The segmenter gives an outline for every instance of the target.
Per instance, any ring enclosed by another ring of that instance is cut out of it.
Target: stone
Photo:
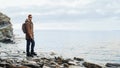
[[[74,57],[74,60],[81,61],[85,61],[83,60],[85,59],[81,58]]]
[[[15,66],[17,65],[10,67],[12,68],[29,68],[31,67],[23,66]]]
[[[102,66],[95,64],[87,62],[84,62],[83,65],[88,68],[102,68]]]
[[[75,66],[71,66],[68,68],[87,68],[85,67]]]
[[[62,64],[63,60],[63,58],[61,57],[55,57],[55,62],[59,63],[57,64]]]
[[[69,61],[68,64],[71,65],[77,65],[77,63],[72,61]]]
[[[67,68],[69,68],[69,65],[66,63],[64,63],[64,67]]]
[[[7,43],[5,42],[9,43],[8,41],[10,41],[11,44],[11,41],[13,41],[13,36],[14,38],[13,32],[12,23],[11,25],[10,18],[4,14],[0,12],[0,41],[4,43]]]
[[[31,68],[42,68],[38,65],[32,64],[25,64],[23,65]]]
[[[29,64],[35,64],[33,65],[38,64],[34,61],[28,61]]]
[[[25,66],[18,66],[10,64],[0,64],[0,67],[7,68],[29,68]]]
[[[60,57],[51,58],[49,57],[50,58],[46,57],[41,57],[43,58],[39,57],[34,57],[30,59],[32,60],[28,60],[26,57],[26,60],[24,56],[23,58],[25,59],[21,59],[17,60],[19,59],[13,56],[11,57],[13,58],[7,58],[9,59],[5,58],[7,59],[1,59],[0,57],[0,67],[5,68],[104,68],[101,66],[96,64],[83,61],[74,60],[70,58],[65,58],[67,59]],[[115,68],[113,67],[118,68],[114,66],[110,68]],[[110,66],[108,64],[105,66]]]
[[[52,56],[56,55],[56,53],[52,52],[49,54]]]
[[[74,61],[71,59],[65,59],[61,61],[64,63],[68,63],[70,61]]]
[[[107,63],[106,66],[109,67],[120,67],[120,64],[116,63]]]
[[[42,67],[45,68],[49,68],[51,67],[45,66]]]

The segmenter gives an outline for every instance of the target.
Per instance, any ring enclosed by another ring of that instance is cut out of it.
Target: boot
[[[29,57],[33,57],[33,55],[29,53],[27,53],[26,56]]]
[[[38,56],[37,55],[35,52],[31,52],[31,56],[32,55]]]

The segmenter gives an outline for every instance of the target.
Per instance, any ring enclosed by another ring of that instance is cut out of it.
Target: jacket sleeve
[[[31,39],[32,37],[32,35],[30,25],[29,23],[26,23],[26,33]]]

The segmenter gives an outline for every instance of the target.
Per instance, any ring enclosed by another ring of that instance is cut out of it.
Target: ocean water
[[[100,63],[104,63],[104,64],[109,62],[110,63],[120,63],[120,31],[85,31],[69,30],[35,30],[35,40],[36,44],[35,49],[37,51],[49,51],[47,52],[51,51],[55,52],[60,55],[64,57],[79,57],[83,58],[88,61],[93,62]],[[15,34],[20,36],[23,37],[24,37],[23,33],[22,32],[17,30],[16,32],[15,30]],[[18,44],[20,44],[19,42]],[[25,42],[24,43],[25,45]]]

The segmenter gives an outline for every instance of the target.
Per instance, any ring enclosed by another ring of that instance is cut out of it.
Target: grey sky
[[[71,29],[71,26],[73,29],[88,30],[95,30],[93,29],[100,30],[120,30],[120,0],[0,0],[0,7],[2,12],[7,14],[8,15],[12,18],[12,22],[16,23],[20,23],[24,21],[27,15],[27,14],[32,13],[34,17],[33,20],[33,21],[37,23],[37,24],[40,23],[46,27],[46,28],[51,27],[54,29],[57,28],[57,27],[61,28],[65,27],[63,28]],[[54,26],[55,28],[53,28]],[[53,24],[54,23],[56,24]]]

